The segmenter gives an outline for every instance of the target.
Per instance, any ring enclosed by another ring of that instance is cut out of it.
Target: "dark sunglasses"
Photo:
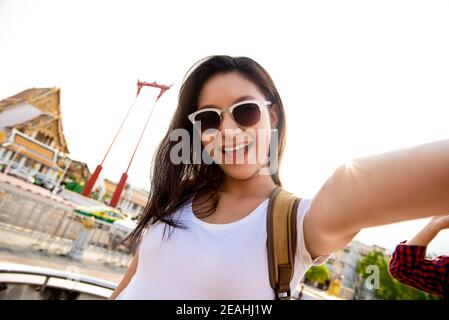
[[[239,126],[248,127],[257,124],[260,119],[262,110],[271,105],[271,101],[259,100],[249,100],[245,101],[239,102],[225,109],[213,108],[204,108],[192,113],[188,116],[189,120],[202,132],[211,129],[219,129],[223,118],[222,114],[226,111],[229,111],[233,119]]]

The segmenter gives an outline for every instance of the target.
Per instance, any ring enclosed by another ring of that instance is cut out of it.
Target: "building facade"
[[[87,180],[90,174],[86,164],[70,159],[68,146],[64,136],[60,103],[60,88],[32,88],[23,91],[13,96],[0,101],[0,171],[7,173],[11,170],[17,170],[26,175],[32,176],[37,173],[43,173],[49,181],[58,182],[65,176],[82,183]]]
[[[371,251],[376,250],[386,252],[386,249],[373,245],[368,245],[353,239],[344,249],[334,253],[332,255],[328,260],[326,264],[331,274],[331,279],[339,278],[341,282],[341,287],[340,296],[347,299],[352,299],[356,294],[360,295],[364,290],[363,294],[366,300],[373,296],[374,292],[369,292],[364,289],[362,281],[357,269],[359,262]]]
[[[120,201],[117,207],[118,207],[125,212],[135,217],[142,213],[146,205],[147,201],[149,197],[149,192],[145,190],[131,187],[129,184],[126,184],[121,196]],[[102,189],[101,194],[101,200],[108,205],[118,184],[108,179],[103,179],[103,188],[97,188]]]

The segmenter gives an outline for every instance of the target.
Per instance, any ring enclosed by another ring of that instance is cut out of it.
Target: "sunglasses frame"
[[[237,122],[234,118],[233,114],[233,110],[237,107],[244,104],[253,103],[257,105],[261,114],[264,109],[266,109],[272,105],[271,101],[263,100],[258,100],[252,99],[254,100],[247,100],[238,102],[228,107],[223,109],[211,107],[198,110],[188,115],[189,119],[195,127],[199,130],[199,129],[194,120],[196,116],[201,113],[208,111],[212,111],[217,113],[220,119],[220,123],[218,129],[220,128],[223,120],[222,113],[229,111],[232,119],[239,127],[245,127]]]

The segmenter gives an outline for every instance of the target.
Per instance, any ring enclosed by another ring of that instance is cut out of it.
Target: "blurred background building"
[[[7,171],[20,178],[32,177],[37,173],[41,174],[50,182],[56,184],[64,173],[66,179],[74,181],[82,186],[91,174],[86,164],[69,158],[69,151],[63,129],[60,102],[60,88],[29,88],[13,96],[0,101],[0,168],[1,172]]]
[[[64,187],[62,196],[66,196],[80,204],[93,202],[71,194],[70,192],[81,193],[91,174],[86,163],[69,157],[69,151],[64,134],[60,102],[61,88],[30,88],[0,101],[0,171],[32,183],[38,175],[51,190],[60,185]],[[127,183],[125,191],[122,195],[118,208],[136,217],[143,210],[149,195],[148,191],[133,188]],[[91,195],[92,199],[105,204],[109,203],[117,184],[109,179],[100,179],[96,184]]]

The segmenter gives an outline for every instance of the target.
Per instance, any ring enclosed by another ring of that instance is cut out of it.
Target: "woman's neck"
[[[269,197],[272,192],[276,186],[271,176],[267,175],[256,175],[256,176],[243,180],[235,179],[226,175],[219,190],[221,192],[227,193],[239,197],[251,196],[256,197],[261,197],[265,198]]]

